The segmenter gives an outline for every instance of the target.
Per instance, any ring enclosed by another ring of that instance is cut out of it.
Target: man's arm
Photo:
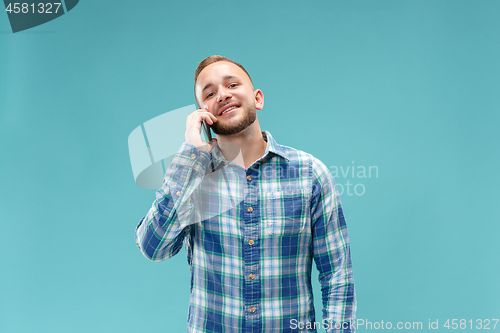
[[[211,159],[210,152],[217,142],[215,139],[209,143],[202,141],[200,135],[202,122],[206,120],[211,126],[218,119],[206,108],[199,109],[188,116],[186,122],[185,141],[181,146],[167,169],[162,186],[156,193],[156,199],[148,213],[140,222],[135,231],[135,241],[142,253],[149,259],[155,261],[165,260],[177,254],[181,248],[184,237],[184,230],[191,224],[198,222],[199,217],[193,209],[193,192],[199,185],[204,177]]]
[[[311,213],[314,259],[319,272],[319,281],[321,285],[323,306],[323,318],[332,322],[326,332],[355,332],[350,323],[354,323],[356,307],[356,301],[350,254],[349,238],[338,192],[335,187],[335,183],[329,171],[323,163],[317,159],[313,159],[313,173],[312,186]]]
[[[165,260],[177,254],[181,248],[184,237],[184,229],[190,225],[197,222],[193,210],[193,201],[192,194],[204,177],[210,161],[210,154],[202,149],[198,149],[192,144],[185,142],[178,150],[166,172],[162,186],[156,193],[156,199],[148,213],[140,222],[135,231],[136,244],[144,255],[149,259],[155,261]]]

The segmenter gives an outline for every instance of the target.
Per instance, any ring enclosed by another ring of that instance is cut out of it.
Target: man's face
[[[220,61],[209,65],[202,70],[198,77],[195,87],[195,92],[200,108],[208,107],[208,111],[212,113],[216,116],[218,121],[211,126],[216,134],[225,135],[230,135],[239,133],[256,121],[256,109],[262,109],[263,105],[263,94],[259,89],[254,91],[253,85],[247,74],[239,67],[230,62]]]

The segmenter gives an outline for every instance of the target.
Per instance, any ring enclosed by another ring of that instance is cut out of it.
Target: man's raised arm
[[[216,140],[210,145],[200,139],[201,125],[203,119],[212,125],[215,117],[205,109],[199,109],[187,117],[186,124],[186,141],[181,146],[166,171],[162,186],[156,193],[156,199],[148,213],[140,222],[135,231],[135,241],[142,253],[149,259],[155,261],[165,260],[177,254],[181,248],[184,237],[184,230],[191,224],[198,222],[196,212],[193,208],[195,197],[194,191],[198,187],[205,176],[211,160],[210,152],[215,144]]]

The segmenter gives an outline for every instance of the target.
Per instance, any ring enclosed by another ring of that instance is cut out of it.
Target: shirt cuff
[[[206,170],[211,160],[211,154],[205,150],[199,149],[191,143],[184,142],[179,148],[172,161],[172,164],[177,165],[182,165],[194,167],[197,164],[201,169]]]

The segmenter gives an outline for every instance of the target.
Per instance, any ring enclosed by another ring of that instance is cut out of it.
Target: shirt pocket
[[[289,235],[298,234],[303,231],[307,217],[307,203],[306,196],[303,189],[293,189],[289,190],[263,193],[263,209],[261,217],[261,221],[263,221],[267,232],[272,235]]]

